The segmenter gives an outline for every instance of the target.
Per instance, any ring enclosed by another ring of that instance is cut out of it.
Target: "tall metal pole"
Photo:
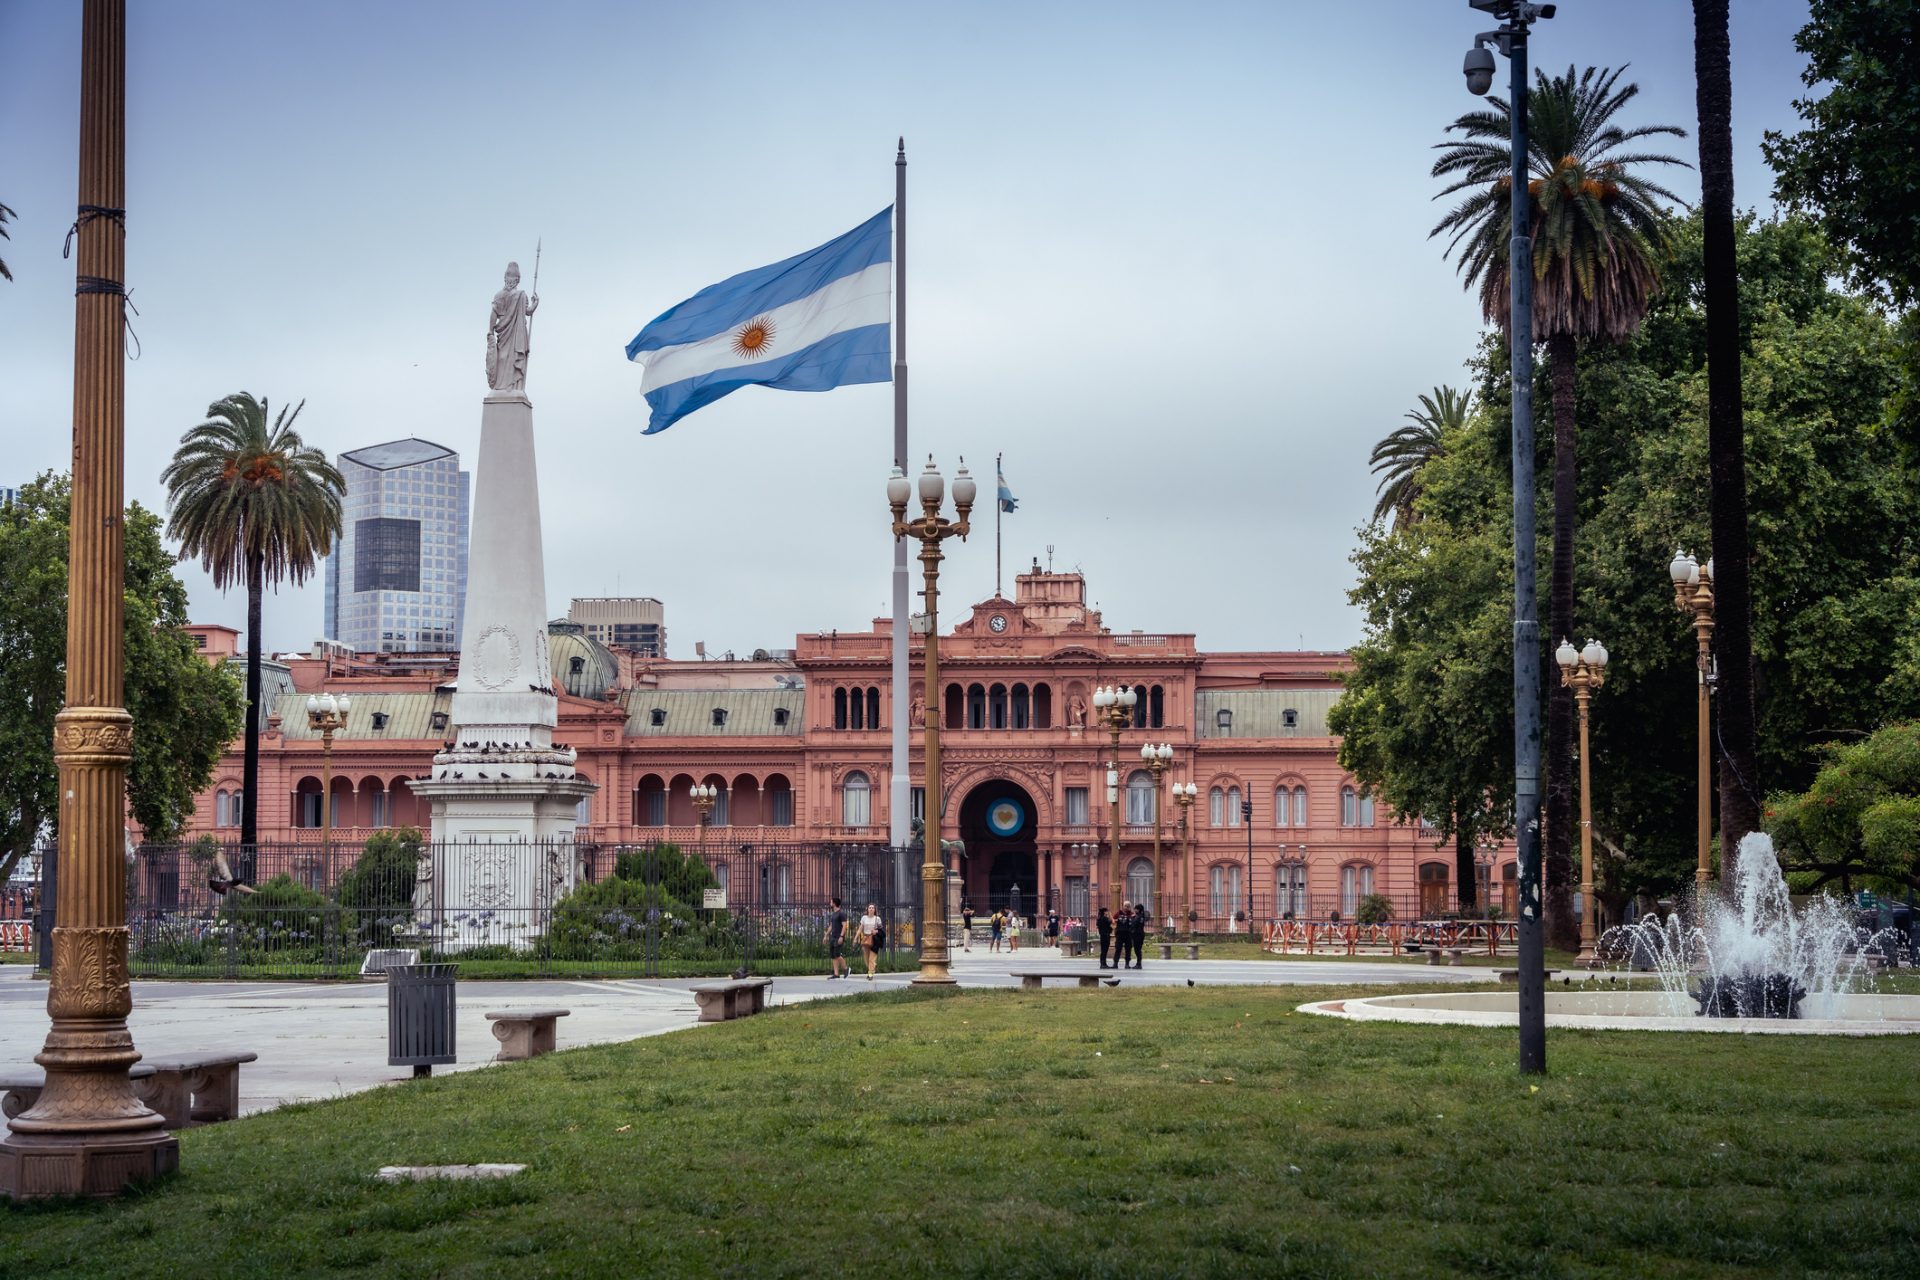
[[[1503,29],[1509,35],[1511,160],[1510,201],[1512,235],[1509,256],[1510,296],[1509,336],[1512,392],[1511,439],[1514,542],[1514,671],[1515,815],[1519,870],[1518,973],[1519,1067],[1525,1074],[1546,1072],[1539,771],[1541,755],[1541,674],[1537,615],[1534,438],[1532,402],[1533,370],[1531,307],[1533,273],[1529,221],[1528,156],[1528,16],[1519,8]]]
[[[1597,915],[1593,877],[1591,781],[1589,753],[1589,725],[1592,683],[1584,683],[1576,687],[1579,739],[1581,805],[1582,914],[1580,950],[1576,962],[1583,967],[1598,967],[1597,946]]]
[[[1241,804],[1242,819],[1247,831],[1247,849],[1246,914],[1249,935],[1253,930],[1254,915],[1252,910],[1254,894],[1254,841],[1252,821],[1253,806],[1250,799],[1245,799]]]
[[[1000,499],[999,492],[1001,485],[1001,471],[1003,454],[996,453],[995,522],[995,549],[996,553],[995,564],[996,573],[995,584],[995,596],[999,597],[1002,592],[1001,518],[1003,510],[1003,504]]]
[[[938,565],[943,558],[938,536],[923,540],[920,556],[923,565],[926,614],[930,625],[926,641],[924,666],[928,709],[924,730],[924,752],[927,806],[927,817],[924,824],[923,915],[919,973],[913,981],[914,985],[952,985],[947,935],[949,913],[946,896],[948,873],[940,842],[942,825],[940,809],[941,749],[939,728],[933,712],[938,681],[937,594]]]
[[[86,0],[83,8],[73,438],[65,706],[55,719],[54,754],[58,769],[61,872],[47,1006],[52,1025],[37,1060],[47,1075],[36,1105],[9,1120],[10,1134],[0,1144],[0,1193],[17,1200],[62,1195],[106,1196],[178,1168],[179,1144],[134,1093],[127,1069],[140,1059],[126,1022],[131,1009],[123,859],[125,799],[134,725],[124,706],[123,602],[124,386],[125,0]]]
[[[889,842],[894,852],[894,883],[900,887],[911,883],[910,831],[911,827],[909,611],[908,543],[905,534],[896,534],[893,552],[893,617],[891,643],[891,766],[889,796]],[[895,311],[893,380],[894,394],[893,465],[904,472],[907,468],[908,396],[906,306],[906,161],[902,136],[896,156],[894,295]],[[928,783],[926,825],[938,829],[937,787]],[[926,694],[925,716],[930,725],[939,711],[931,687]],[[934,642],[929,634],[929,653]]]

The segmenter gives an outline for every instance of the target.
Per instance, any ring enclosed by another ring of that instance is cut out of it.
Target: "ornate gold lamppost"
[[[1711,557],[1704,566],[1682,549],[1669,564],[1677,610],[1691,618],[1696,637],[1697,695],[1697,888],[1703,892],[1710,878],[1711,815],[1710,696],[1713,668],[1711,638],[1714,627],[1713,565]]]
[[[1162,827],[1161,808],[1163,776],[1173,758],[1174,750],[1169,743],[1149,744],[1142,745],[1140,754],[1143,762],[1151,773],[1153,787],[1152,794],[1154,832],[1152,858],[1152,896],[1155,900],[1149,905],[1150,912],[1157,911],[1161,906],[1162,889],[1161,882],[1161,831]]]
[[[1597,967],[1596,936],[1597,905],[1594,894],[1591,829],[1591,799],[1589,745],[1589,714],[1591,693],[1604,685],[1608,653],[1598,640],[1590,639],[1583,650],[1578,651],[1564,638],[1555,655],[1561,671],[1561,683],[1575,692],[1578,717],[1581,803],[1582,912],[1580,949],[1576,962],[1584,967]]]
[[[915,490],[900,467],[894,468],[887,485],[894,537],[916,538],[922,546],[918,557],[923,567],[926,632],[924,659],[925,690],[924,763],[926,818],[924,825],[923,924],[920,941],[920,970],[914,985],[952,985],[947,938],[947,868],[941,845],[942,789],[939,731],[937,580],[943,540],[956,536],[965,541],[977,488],[962,459],[952,486],[957,519],[951,522],[940,515],[946,482],[930,458],[916,485],[923,515],[909,521],[905,509]]]
[[[334,734],[345,726],[350,706],[349,696],[324,693],[307,699],[306,709],[310,728],[321,734],[323,749],[323,789],[321,799],[322,831],[322,874],[331,875],[330,846],[332,819],[331,788],[331,749]]]
[[[707,833],[711,819],[711,815],[720,793],[719,788],[713,785],[696,783],[690,788],[690,798],[698,816],[699,835],[698,840],[698,852],[704,864]]]
[[[124,706],[124,529],[125,0],[85,0],[81,47],[73,439],[65,703],[55,720],[53,748],[58,772],[59,875],[47,1005],[51,1026],[37,1061],[45,1070],[45,1084],[35,1105],[8,1120],[10,1132],[0,1146],[0,1195],[16,1199],[116,1194],[128,1185],[178,1168],[179,1144],[133,1092],[128,1070],[139,1058],[126,1022],[131,1010],[123,860],[127,774],[134,726]]]
[[[1190,812],[1199,792],[1197,783],[1190,781],[1183,784],[1176,782],[1172,789],[1174,797],[1180,808],[1179,831],[1181,854],[1181,890],[1177,900],[1177,906],[1184,915],[1191,885],[1191,835]]]
[[[1110,884],[1109,893],[1112,912],[1117,916],[1122,902],[1120,779],[1119,768],[1121,731],[1132,723],[1132,711],[1138,700],[1136,690],[1122,686],[1101,686],[1094,692],[1093,701],[1096,718],[1103,722],[1110,732],[1112,741],[1112,762],[1107,771],[1107,788],[1111,819],[1110,834],[1111,849]]]

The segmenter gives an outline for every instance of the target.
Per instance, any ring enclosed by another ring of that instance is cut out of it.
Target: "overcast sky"
[[[204,3],[132,0],[128,44],[128,272],[144,354],[127,375],[128,494],[158,508],[160,468],[210,402],[239,389],[306,406],[299,427],[328,454],[414,434],[477,457],[486,313],[505,263],[546,241],[527,389],[535,405],[550,611],[577,595],[651,594],[665,601],[672,653],[784,646],[796,631],[857,627],[889,611],[891,388],[876,384],[815,395],[746,389],[649,438],[639,375],[621,349],[647,320],[705,285],[829,240],[891,202],[895,135],[909,145],[911,448],[989,478],[998,451],[1021,509],[1004,519],[1006,582],[1035,556],[1084,572],[1110,627],[1196,631],[1205,648],[1339,648],[1359,638],[1347,554],[1373,500],[1367,451],[1435,383],[1459,382],[1480,322],[1437,240],[1431,146],[1471,100],[1459,64],[1483,18],[1460,0],[1230,4],[764,4]],[[74,267],[59,252],[76,198],[79,4],[0,0],[0,200],[16,210],[0,297],[0,485],[68,464]],[[1643,91],[1628,120],[1685,125],[1674,153],[1696,160],[1690,6],[1682,0],[1569,0],[1535,34],[1536,66],[1627,64]],[[1761,132],[1795,126],[1802,0],[1741,0],[1733,24],[1736,201],[1771,208]],[[949,617],[994,587],[993,512],[986,501],[969,544],[949,544],[942,585]],[[321,630],[320,577],[267,602],[268,648],[303,649]],[[220,594],[186,565],[196,620],[243,623],[244,594]],[[1660,179],[1693,200],[1697,177],[1678,170]]]

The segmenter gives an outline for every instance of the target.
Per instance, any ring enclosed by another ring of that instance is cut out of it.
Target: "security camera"
[[[1463,70],[1469,91],[1476,96],[1482,96],[1488,93],[1491,87],[1495,68],[1495,61],[1491,52],[1483,47],[1476,46],[1465,55]]]

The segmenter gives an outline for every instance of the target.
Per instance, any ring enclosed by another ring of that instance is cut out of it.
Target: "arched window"
[[[1149,723],[1149,691],[1146,686],[1141,685],[1134,688],[1135,698],[1132,723],[1134,728],[1147,728]]]
[[[644,826],[664,826],[667,822],[667,792],[665,783],[658,775],[649,774],[642,777],[636,785],[634,793],[634,824]]]
[[[1033,692],[1033,727],[1044,730],[1051,728],[1052,695],[1049,685],[1042,683],[1035,686]]]
[[[1240,826],[1242,819],[1241,790],[1237,785],[1227,788],[1225,803],[1226,815],[1226,825],[1230,827]]]
[[[1209,914],[1217,919],[1231,919],[1241,910],[1242,879],[1243,868],[1238,862],[1214,864],[1209,870]]]
[[[1125,819],[1127,824],[1136,826],[1151,825],[1154,820],[1154,790],[1151,775],[1147,770],[1135,770],[1128,777],[1126,785],[1126,798]]]
[[[833,704],[834,726],[835,730],[846,730],[849,726],[849,718],[847,692],[845,688],[836,688],[833,693]]]
[[[361,782],[360,793],[368,799],[365,808],[369,826],[383,828],[392,826],[391,797],[379,779],[375,778]]]
[[[1284,784],[1275,789],[1273,810],[1274,814],[1274,825],[1282,827],[1289,826],[1291,817],[1290,788]]]
[[[214,811],[214,826],[219,827],[226,827],[230,825],[229,818],[229,801],[231,793],[225,789],[216,791]]]
[[[1006,686],[995,682],[988,691],[989,709],[989,723],[991,728],[999,730],[1008,728],[1008,696]]]
[[[846,775],[842,785],[842,824],[851,827],[864,827],[870,824],[870,799],[871,787],[867,777],[863,772],[855,771]]]
[[[1164,726],[1164,687],[1156,684],[1151,688],[1149,696],[1149,727],[1160,728]]]
[[[1275,868],[1275,901],[1277,910],[1283,917],[1288,916],[1297,919],[1306,918],[1309,914],[1306,873],[1306,867],[1303,862],[1279,863]]]
[[[296,787],[295,826],[303,828],[318,828],[323,825],[321,807],[322,800],[320,779],[308,775],[300,779]]]
[[[1137,858],[1128,863],[1126,875],[1126,900],[1139,904],[1145,904],[1151,913],[1154,907],[1153,863],[1148,858]]]
[[[1030,728],[1031,720],[1030,694],[1027,684],[1017,683],[1011,688],[1011,727],[1018,730]]]
[[[1372,828],[1375,824],[1375,802],[1373,797],[1369,795],[1362,795],[1359,799],[1358,826]]]
[[[1355,788],[1350,785],[1346,785],[1341,788],[1341,826],[1352,827],[1358,825],[1358,798]]]
[[[870,729],[879,729],[883,727],[880,711],[880,695],[878,687],[869,687],[867,691],[867,722]]]
[[[986,727],[986,717],[987,697],[985,687],[976,683],[969,686],[967,693],[967,728],[972,729],[981,729]]]
[[[782,774],[769,775],[764,784],[765,804],[768,825],[785,827],[794,825],[793,793],[790,781]]]
[[[1222,788],[1215,786],[1209,790],[1209,824],[1214,827],[1219,827],[1225,825],[1224,813],[1225,809],[1225,794]]]
[[[1502,915],[1508,919],[1518,918],[1518,866],[1516,862],[1506,862],[1502,868]]]
[[[1448,866],[1443,862],[1427,862],[1420,864],[1418,871],[1420,911],[1423,918],[1433,919],[1444,915],[1448,909]]]
[[[1357,913],[1360,901],[1374,892],[1374,867],[1369,863],[1350,863],[1341,867],[1341,910],[1344,918],[1351,920]]]
[[[1293,825],[1297,827],[1304,827],[1308,825],[1307,793],[1305,786],[1296,786],[1293,790]]]

